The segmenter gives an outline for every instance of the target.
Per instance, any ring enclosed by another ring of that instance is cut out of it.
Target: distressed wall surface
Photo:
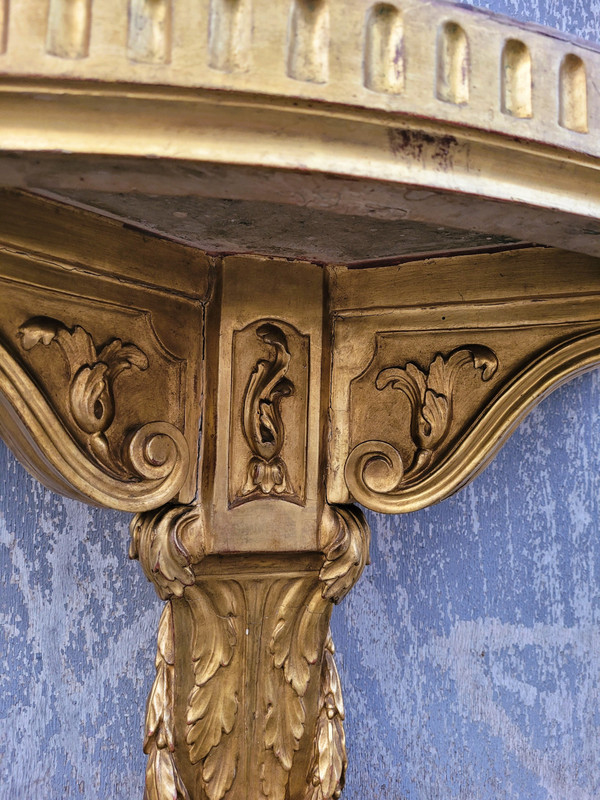
[[[600,375],[586,375],[552,395],[526,421],[486,472],[461,494],[433,508],[400,519],[369,515],[373,531],[373,564],[334,617],[334,632],[345,690],[350,767],[346,800],[591,800],[600,796],[600,555],[598,500],[600,493]],[[151,680],[160,603],[136,564],[127,561],[127,515],[93,510],[51,494],[36,484],[0,444],[0,799],[55,800],[70,798],[125,800],[141,797],[145,759],[141,751],[143,711]],[[493,0],[480,6],[600,41],[600,3],[596,0]]]
[[[600,543],[599,535],[600,457],[600,375],[588,375],[563,388],[538,407],[482,476],[458,495],[430,509],[396,519],[370,515],[373,530],[372,565],[335,616],[334,625],[346,702],[351,761],[346,798],[390,800],[594,800],[600,796]]]

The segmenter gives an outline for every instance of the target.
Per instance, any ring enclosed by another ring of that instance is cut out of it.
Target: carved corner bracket
[[[211,264],[213,291],[209,302],[183,304],[184,323],[166,346],[155,331],[169,331],[174,315],[161,328],[162,303],[149,299],[145,287],[136,301],[143,312],[123,309],[113,291],[100,315],[83,295],[72,300],[47,294],[43,316],[26,314],[28,292],[6,281],[7,312],[2,329],[0,396],[3,402],[2,431],[30,468],[55,487],[91,501],[139,511],[131,524],[131,551],[165,603],[159,627],[155,677],[146,712],[146,800],[332,800],[342,793],[346,764],[343,703],[329,628],[331,608],[351,590],[368,560],[369,528],[353,499],[386,513],[409,510],[440,500],[474,477],[528,410],[556,385],[600,363],[600,276],[595,259],[544,252],[544,275],[531,304],[522,289],[539,253],[530,248],[518,261],[506,254],[440,259],[433,268],[460,289],[459,298],[430,289],[430,304],[424,308],[419,265],[358,270],[252,257],[228,257]],[[185,423],[186,386],[202,410],[202,437]],[[484,285],[465,300],[465,277],[472,272],[474,257]],[[197,487],[180,494],[193,469],[189,455],[200,444]],[[191,350],[186,331],[197,324],[202,344]],[[567,268],[576,286],[562,280]]]
[[[593,330],[582,335],[562,341],[529,362],[526,367],[502,382],[502,369],[493,351],[485,346],[469,345],[455,350],[447,356],[437,354],[427,372],[410,362],[404,367],[390,367],[381,371],[375,380],[378,391],[391,387],[407,396],[410,406],[410,439],[415,449],[406,469],[401,453],[386,441],[369,440],[356,445],[348,455],[344,472],[347,485],[354,498],[371,509],[386,513],[401,513],[432,504],[455,492],[476,476],[485,466],[527,413],[550,392],[573,377],[597,366],[600,361],[600,330]],[[487,401],[483,401],[474,420],[470,420],[463,407],[455,409],[455,381],[460,380],[460,370],[469,364],[480,370],[483,383],[489,381],[500,371],[496,391]],[[451,447],[446,444],[453,426],[460,428]]]
[[[332,800],[342,793],[346,764],[343,702],[329,626],[332,607],[350,591],[368,562],[369,528],[355,500],[384,513],[412,510],[442,499],[476,476],[531,407],[560,383],[600,364],[600,274],[597,259],[544,249],[512,251],[433,259],[427,265],[438,281],[424,277],[422,262],[358,270],[253,256],[234,256],[202,262],[208,288],[198,297],[183,297],[125,276],[117,292],[111,277],[78,277],[78,294],[63,284],[57,267],[40,292],[36,270],[15,277],[0,257],[0,369],[1,431],[29,468],[50,486],[80,499],[134,511],[130,551],[165,603],[159,626],[154,682],[146,708],[146,800]]]
[[[60,381],[61,365],[51,352],[46,360],[54,386],[43,386],[0,341],[1,396],[4,408],[9,411],[0,422],[2,434],[34,474],[48,486],[78,499],[122,509],[149,508],[168,500],[177,494],[187,476],[189,465],[188,445],[181,431],[168,421],[151,421],[130,427],[115,446],[108,434],[117,412],[115,397],[116,391],[123,405],[127,405],[127,396],[118,379],[121,373],[131,370],[146,371],[149,365],[148,356],[135,344],[124,344],[116,337],[99,349],[90,334],[79,324],[69,330],[61,321],[47,317],[33,317],[20,324],[16,337],[23,351],[29,352],[41,345],[48,348],[54,342],[62,354],[67,370],[66,382]]]

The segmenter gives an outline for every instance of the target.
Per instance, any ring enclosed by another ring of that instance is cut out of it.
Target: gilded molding
[[[0,16],[0,39],[6,46],[0,69],[7,77],[46,76],[98,83],[104,81],[198,89],[234,91],[333,103],[454,122],[459,108],[461,124],[598,154],[598,143],[585,133],[588,121],[598,124],[597,109],[587,109],[587,95],[600,72],[600,55],[595,48],[556,32],[545,31],[453,5],[406,0],[399,6],[384,3],[369,8],[360,2],[309,4],[300,0],[278,4],[241,0],[231,5],[220,0],[177,0],[175,13],[173,0],[127,0],[114,15],[104,15],[97,0],[52,0],[49,12],[35,0],[21,0],[9,30]],[[332,51],[339,54],[335,75],[328,68]],[[478,90],[479,86],[499,86],[497,94]],[[209,43],[199,54],[197,41]],[[407,60],[407,50],[421,56]],[[577,76],[583,70],[588,82]]]
[[[536,358],[499,388],[496,394],[481,410],[476,420],[462,435],[457,443],[437,462],[435,451],[429,453],[419,450],[412,468],[412,480],[407,479],[401,455],[396,448],[384,441],[365,441],[355,446],[348,456],[345,467],[345,479],[353,497],[368,508],[385,513],[401,513],[425,507],[441,500],[457,491],[476,476],[489,462],[500,447],[530,410],[554,389],[577,375],[595,368],[600,364],[600,332],[592,331],[559,343]],[[478,362],[474,357],[474,364],[483,368],[482,379],[495,374],[497,361],[488,354]],[[379,388],[384,388],[388,381],[397,381],[399,371],[392,368],[391,372],[386,370]],[[429,415],[416,419],[426,433],[435,417],[432,412],[425,412]],[[426,388],[423,376],[411,369],[413,384]],[[412,428],[418,442],[424,442],[421,433]],[[400,380],[406,385],[406,371]],[[412,408],[420,407],[416,397]]]
[[[47,331],[33,323],[21,331],[21,340],[27,350],[46,338],[48,345],[59,333],[64,347],[70,348],[71,384],[69,395],[71,420],[62,419],[47,396],[5,346],[0,343],[0,400],[5,413],[0,420],[0,432],[30,471],[49,488],[79,500],[124,510],[141,510],[154,507],[172,498],[185,480],[189,464],[188,446],[181,432],[170,423],[157,421],[147,423],[132,430],[117,456],[108,446],[104,433],[109,426],[113,416],[112,380],[119,371],[130,366],[129,357],[143,365],[143,354],[137,349],[124,351],[116,339],[103,350],[104,356],[111,364],[100,362],[89,337],[82,328],[76,328],[75,340],[60,323]],[[90,357],[87,364],[82,360],[85,349]]]

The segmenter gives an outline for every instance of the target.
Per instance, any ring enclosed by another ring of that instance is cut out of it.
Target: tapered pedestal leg
[[[341,796],[346,765],[343,703],[329,627],[332,604],[340,600],[359,577],[368,555],[368,529],[361,512],[353,507],[326,508],[323,524],[327,544],[324,553],[202,556],[203,533],[198,508],[170,507],[134,518],[132,550],[166,602],[160,622],[154,684],[148,701],[144,749],[147,754],[146,800],[173,798],[188,800],[257,800],[327,800]]]

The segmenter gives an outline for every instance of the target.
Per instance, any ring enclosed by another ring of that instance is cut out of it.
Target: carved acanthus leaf
[[[117,475],[126,477],[128,473],[120,454],[112,451],[105,434],[114,420],[115,408],[113,383],[116,377],[126,369],[135,368],[145,370],[148,366],[148,359],[140,349],[130,343],[125,345],[118,339],[114,339],[98,351],[90,334],[78,325],[69,331],[59,320],[43,317],[35,317],[23,324],[19,330],[22,347],[28,351],[40,343],[47,347],[54,341],[62,352],[69,370],[69,406],[73,421],[79,431],[84,445],[91,455],[108,470]]]
[[[148,512],[136,515],[130,524],[131,538],[129,557],[139,559],[145,574],[149,580],[153,582],[160,597],[165,600],[173,596],[181,597],[186,587],[191,586],[195,580],[192,564],[199,562],[204,554],[204,531],[202,513],[197,507],[181,506],[166,507],[154,512]]]
[[[239,493],[243,496],[256,492],[266,495],[293,494],[285,463],[280,455],[285,437],[285,432],[281,414],[281,399],[294,393],[293,383],[286,377],[291,359],[286,336],[280,328],[272,323],[264,323],[257,328],[256,336],[272,348],[273,353],[270,359],[259,359],[247,383],[243,404],[242,426],[245,439],[253,455],[249,462],[246,481]]]
[[[200,777],[203,791],[210,800],[220,800],[231,787],[236,775],[240,749],[240,733],[235,731],[238,714],[240,684],[242,679],[241,624],[244,604],[242,588],[233,581],[195,585],[186,591],[186,599],[190,607],[193,624],[192,654],[195,684],[188,699],[187,722],[187,737],[191,763],[196,764],[202,762]]]
[[[69,330],[59,321],[44,317],[35,317],[22,325],[19,331],[22,348],[30,350],[38,345],[49,346],[54,342],[63,354],[68,370],[67,408],[60,414],[49,400],[47,393],[36,384],[0,343],[0,397],[19,409],[18,424],[9,425],[7,433],[13,443],[25,453],[32,454],[31,441],[35,442],[34,459],[27,458],[29,469],[52,488],[65,494],[115,508],[136,510],[154,508],[170,500],[181,487],[187,475],[189,460],[188,445],[182,433],[173,424],[163,421],[152,421],[132,430],[117,445],[111,444],[106,434],[115,417],[114,381],[124,370],[148,368],[148,359],[138,347],[113,339],[98,351],[89,333],[79,326]]]
[[[324,598],[337,604],[350,590],[359,578],[369,558],[370,530],[361,510],[355,506],[339,506],[325,505],[321,522],[321,539],[325,552],[325,560],[320,572],[320,579],[323,585],[322,593]]]
[[[390,385],[405,394],[409,400],[411,408],[411,436],[416,447],[415,455],[411,464],[403,473],[403,482],[415,477],[427,467],[449,432],[453,418],[454,387],[458,373],[464,366],[473,365],[475,369],[481,369],[482,380],[487,381],[495,374],[498,364],[496,356],[489,348],[479,345],[471,345],[453,350],[446,358],[439,353],[431,364],[427,373],[414,364],[409,362],[404,368],[386,368],[377,375],[376,386],[380,391]]]
[[[319,711],[313,745],[313,750],[309,772],[309,787],[304,800],[337,800],[341,795],[344,785],[347,761],[343,723],[345,716],[340,681],[334,658],[335,649],[329,632],[325,646],[321,670],[321,681],[319,701]]]
[[[397,509],[397,501],[408,489],[427,477],[426,473],[438,463],[445,441],[450,433],[454,420],[455,386],[460,371],[469,364],[481,372],[481,379],[488,382],[498,370],[498,360],[492,350],[482,345],[467,345],[456,349],[446,356],[437,354],[426,372],[410,361],[405,367],[391,367],[380,371],[376,380],[377,390],[383,390],[390,385],[405,394],[410,404],[410,435],[415,449],[409,466],[405,465],[399,451],[388,442],[372,440],[360,443],[350,452],[345,467],[346,483],[355,498],[368,507],[385,511]]]
[[[283,800],[294,756],[305,730],[306,713],[303,701],[311,676],[311,669],[320,659],[326,619],[325,614],[328,602],[323,598],[318,581],[309,581],[299,578],[275,584],[269,595],[267,607],[268,613],[276,619],[269,647],[272,657],[272,669],[268,670],[265,685],[265,701],[266,711],[264,741],[265,749],[261,770],[263,795],[271,800]]]
[[[174,691],[175,649],[172,604],[168,601],[163,610],[159,625],[156,663],[156,675],[147,704],[145,728],[144,751],[148,756],[144,800],[190,800],[189,794],[180,776],[173,754],[175,750],[174,721],[175,697]]]

